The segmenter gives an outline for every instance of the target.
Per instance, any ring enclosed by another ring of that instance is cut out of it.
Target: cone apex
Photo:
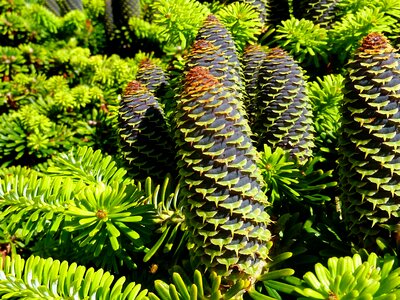
[[[200,87],[201,88],[205,88],[214,86],[220,82],[211,74],[207,68],[199,66],[197,66],[189,70],[188,74],[186,75],[185,86],[185,91],[189,94],[191,90],[195,90]]]
[[[128,83],[124,93],[125,95],[129,95],[139,90],[144,90],[145,88],[139,81],[135,80],[132,81]]]
[[[362,40],[361,47],[357,50],[361,52],[364,51],[373,51],[386,49],[390,49],[392,48],[389,43],[388,39],[382,34],[377,32],[371,32]]]

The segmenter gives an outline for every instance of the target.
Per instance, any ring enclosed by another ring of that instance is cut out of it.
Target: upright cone
[[[158,180],[162,180],[167,173],[174,173],[175,168],[174,149],[174,144],[169,134],[164,116],[163,111],[154,95],[143,85],[137,81],[133,81],[128,84],[122,97],[119,110],[119,124],[122,150],[124,157],[128,162],[132,172],[134,173],[135,178],[144,179],[149,176]]]
[[[400,55],[396,53],[385,37],[378,33],[371,33],[363,39],[361,47],[357,51],[347,67],[348,71],[345,87],[345,97],[342,112],[342,124],[340,142],[340,178],[343,191],[341,199],[344,219],[350,230],[351,235],[359,237],[360,246],[369,247],[377,237],[383,238],[389,241],[394,234],[400,221]]]
[[[258,83],[258,79],[260,68],[262,63],[265,59],[267,54],[262,50],[261,46],[257,45],[250,45],[246,47],[241,60],[244,75],[245,89],[244,103],[248,117],[249,123],[252,128],[257,117],[257,113],[260,107],[260,103],[258,103],[258,97],[257,97],[259,89]]]
[[[205,67],[197,66],[188,71],[184,81],[182,94],[178,103],[176,115],[179,167],[182,184],[186,195],[184,204],[187,223],[190,231],[191,252],[193,261],[224,277],[226,285],[241,279],[253,281],[262,271],[268,260],[271,235],[267,227],[270,219],[264,208],[269,204],[262,190],[262,178],[256,164],[256,151],[250,140],[247,121],[240,112],[241,105],[232,90],[228,88]]]
[[[155,95],[159,95],[162,96],[165,92],[166,87],[168,84],[168,77],[165,73],[162,68],[154,63],[150,59],[146,59],[142,60],[139,65],[139,69],[136,76],[136,80],[140,81],[144,85],[145,85],[148,90]]]
[[[258,109],[258,113],[256,119],[255,130],[259,135],[259,147],[262,148],[264,143],[273,148],[278,147],[289,150],[292,155],[302,160],[309,158],[312,154],[312,149],[314,145],[313,139],[312,114],[310,102],[305,92],[305,83],[301,69],[291,56],[283,50],[279,48],[275,48],[270,50],[261,65],[259,73]]]

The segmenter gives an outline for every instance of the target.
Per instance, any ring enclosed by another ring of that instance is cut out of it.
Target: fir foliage
[[[204,5],[192,0],[183,0],[173,1],[161,0],[154,2],[153,7],[155,13],[153,16],[153,23],[158,25],[161,29],[160,35],[166,36],[166,47],[179,47],[183,49],[187,48],[193,41],[205,17],[209,14],[209,10]]]
[[[64,151],[69,148],[70,144],[68,140],[72,138],[73,133],[65,126],[57,124],[41,113],[30,105],[26,105],[21,109],[17,111],[13,111],[6,115],[0,116],[0,161],[3,165],[7,165],[14,161],[24,165],[33,165],[40,162],[59,151]]]
[[[52,258],[43,259],[37,256],[31,256],[26,260],[16,255],[12,260],[8,256],[4,259],[0,256],[0,294],[3,299],[65,299],[77,298],[80,299],[91,298],[108,300],[109,299],[146,299],[147,290],[141,289],[141,285],[132,282],[125,286],[126,277],[121,277],[117,280],[109,272],[105,272],[101,269],[97,270],[79,265],[75,263],[70,264],[66,261],[53,260]]]
[[[192,283],[185,282],[180,273],[174,272],[172,275],[172,283],[168,285],[164,282],[160,280],[155,281],[155,288],[158,294],[149,293],[149,299],[153,300],[182,299],[188,298],[189,299],[241,299],[241,295],[243,294],[243,290],[246,286],[245,282],[242,280],[237,283],[226,291],[222,291],[221,288],[222,278],[215,273],[211,273],[209,283],[205,280],[202,274],[199,270],[195,270]]]
[[[349,54],[355,51],[358,46],[360,40],[366,35],[371,32],[380,32],[384,33],[386,32],[390,33],[397,23],[396,19],[386,13],[379,7],[375,6],[371,7],[367,7],[354,12],[349,12],[339,20],[333,24],[332,29],[329,35],[329,41],[330,45],[334,41],[331,51],[336,55],[340,63],[342,63],[349,59]]]
[[[340,74],[331,74],[321,77],[317,77],[315,81],[309,82],[307,87],[307,91],[311,104],[314,118],[313,119],[313,126],[315,130],[315,148],[318,154],[324,157],[328,162],[337,160],[337,145],[338,141],[341,115],[340,110],[344,96],[342,90],[344,86],[344,77]]]
[[[145,187],[146,197],[153,206],[156,212],[155,222],[160,226],[157,231],[159,234],[158,238],[154,243],[150,250],[146,254],[142,261],[146,262],[153,258],[162,248],[162,254],[171,253],[173,259],[169,262],[163,261],[159,262],[164,265],[169,265],[173,266],[177,264],[180,256],[184,250],[188,236],[187,227],[182,205],[180,205],[182,198],[180,184],[174,184],[173,180],[170,176],[166,176],[163,182],[157,185],[148,177],[145,182]]]
[[[265,26],[270,10],[269,1],[265,0],[246,0],[242,2],[244,2],[249,4],[253,6],[255,10],[259,13],[259,17],[262,25]]]
[[[302,285],[292,290],[302,296],[297,299],[326,299],[330,298],[349,299],[397,299],[400,295],[400,284],[399,275],[400,269],[396,258],[392,256],[386,256],[380,259],[375,253],[371,253],[364,260],[358,253],[352,256],[340,257],[333,257],[328,260],[327,267],[317,262],[314,272],[308,272],[303,276]]]
[[[307,161],[305,164],[301,164],[291,158],[290,152],[278,147],[272,151],[272,149],[264,144],[264,151],[260,152],[258,164],[265,181],[267,185],[266,192],[271,203],[273,203],[276,209],[280,204],[274,202],[279,202],[283,205],[290,201],[300,201],[321,202],[330,201],[331,197],[324,190],[337,185],[337,182],[331,179],[334,170],[330,170],[326,171],[321,169],[317,169],[316,166],[321,159],[320,157],[316,157]]]
[[[307,87],[307,93],[311,101],[314,118],[314,127],[319,137],[323,138],[323,135],[336,135],[338,129],[340,124],[340,115],[339,111],[341,103],[343,99],[342,89],[344,86],[344,77],[339,74],[331,74],[323,77],[317,77],[317,80],[309,83]]]
[[[260,35],[262,27],[262,23],[260,23],[260,14],[256,11],[252,5],[238,2],[233,3],[228,5],[218,11],[217,15],[221,21],[231,34],[236,46],[237,50],[240,52],[242,52],[245,46],[249,43],[254,43],[257,39],[258,35]]]
[[[110,157],[103,157],[99,152],[95,152],[89,148],[80,148],[76,153],[72,152],[67,156],[57,158],[49,169],[49,175],[33,173],[20,175],[16,174],[8,174],[0,178],[1,187],[0,196],[2,200],[0,204],[1,209],[0,220],[8,224],[6,229],[9,234],[16,234],[27,243],[36,240],[58,240],[59,244],[52,242],[54,254],[64,241],[70,243],[69,256],[84,263],[91,262],[101,267],[119,269],[123,263],[130,268],[136,267],[128,253],[141,252],[146,250],[144,244],[152,227],[154,212],[151,207],[144,205],[144,194],[132,181],[124,178],[126,171],[116,168]]]
[[[307,66],[314,66],[318,67],[327,60],[326,52],[328,43],[328,35],[326,30],[318,25],[315,24],[311,21],[303,19],[297,20],[299,19],[293,18],[284,21],[279,25],[277,27],[276,32],[277,34],[273,37],[278,45],[287,51],[298,61],[305,64]]]

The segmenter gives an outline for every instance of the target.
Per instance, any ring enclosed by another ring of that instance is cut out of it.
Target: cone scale
[[[130,17],[139,17],[141,13],[141,7],[140,0],[119,0],[119,2],[122,7],[122,16],[128,20],[129,20]]]
[[[116,29],[116,27],[114,19],[114,15],[113,11],[112,0],[105,0],[105,4],[104,21],[107,36],[110,40],[113,36],[114,32]]]
[[[211,75],[221,81],[225,88],[230,90],[238,99],[241,99],[243,95],[242,86],[242,82],[239,74],[234,67],[227,59],[226,52],[220,47],[209,41],[201,39],[195,41],[190,50],[185,67],[185,75],[191,69],[198,66],[204,67],[208,69]],[[247,114],[242,106],[240,109],[242,114]],[[235,62],[237,58],[234,52],[230,58],[235,57]]]
[[[244,2],[249,4],[253,6],[256,11],[259,12],[260,19],[263,25],[266,21],[269,13],[270,13],[269,1],[267,0],[244,0]]]
[[[46,8],[47,8],[57,16],[61,16],[61,9],[57,1],[55,0],[46,0],[44,4]]]

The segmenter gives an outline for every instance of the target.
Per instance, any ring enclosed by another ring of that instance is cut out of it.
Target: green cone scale
[[[243,95],[241,87],[242,87],[242,81],[237,71],[229,62],[224,50],[219,46],[215,45],[213,42],[202,39],[197,39],[193,44],[188,54],[185,58],[185,68],[183,73],[183,77],[187,75],[189,71],[195,67],[202,67],[207,68],[211,75],[218,79],[223,84],[226,89],[229,89],[232,94],[239,99],[241,99]],[[241,102],[240,112],[246,116],[246,112]],[[178,95],[181,92],[177,92]]]
[[[261,175],[256,164],[256,151],[253,147],[248,132],[247,121],[240,112],[240,103],[230,89],[226,89],[222,83],[205,67],[198,66],[190,69],[185,77],[182,94],[177,105],[176,124],[177,128],[176,135],[179,161],[178,166],[185,195],[183,204],[190,235],[190,249],[193,262],[224,277],[227,285],[243,278],[252,281],[263,272],[263,268],[267,262],[271,236],[267,226],[270,218],[265,211],[268,201],[261,189],[263,183]]]
[[[205,20],[197,35],[194,43],[186,60],[185,69],[186,75],[189,70],[197,66],[207,67],[212,75],[220,80],[226,88],[231,90],[239,100],[243,100],[244,94],[243,74],[242,70],[234,42],[230,33],[212,13]],[[242,101],[240,101],[240,111],[242,115],[246,116],[246,111]]]
[[[260,108],[256,118],[255,130],[259,136],[258,146],[262,148],[264,143],[273,148],[279,147],[289,150],[291,154],[302,160],[309,158],[312,154],[312,149],[314,145],[313,138],[312,113],[310,101],[306,94],[302,70],[289,54],[279,48],[274,48],[268,52],[265,59],[261,65],[259,73],[259,90],[257,100],[257,104]]]
[[[174,152],[174,145],[167,129],[162,109],[153,94],[143,85],[137,81],[133,81],[128,84],[122,97],[119,109],[119,124],[122,150],[124,157],[128,162],[135,177],[139,179],[143,179],[149,176],[156,179],[163,179],[166,174],[174,171],[175,167]]]
[[[124,27],[129,28],[128,22],[131,17],[140,17],[141,13],[141,7],[140,0],[106,0],[106,19],[107,33],[109,33],[111,23],[116,28],[120,30]],[[116,33],[111,33],[111,38]],[[112,15],[112,23],[108,21],[111,20]]]
[[[254,7],[257,12],[259,12],[261,22],[264,24],[266,21],[270,10],[269,7],[269,1],[267,0],[245,0],[242,2],[250,4]]]
[[[348,63],[348,73],[346,78],[344,103],[342,109],[342,124],[340,140],[340,177],[343,190],[342,199],[343,212],[345,221],[351,230],[351,234],[358,236],[367,245],[378,236],[388,239],[395,230],[400,221],[400,91],[400,55],[396,53],[384,36],[378,33],[371,33],[362,40],[362,45],[356,52],[353,59]]]
[[[59,0],[58,3],[63,15],[73,10],[83,10],[83,5],[82,0]]]
[[[266,57],[266,52],[262,50],[259,45],[250,45],[246,47],[241,60],[244,75],[245,89],[244,104],[246,108],[247,113],[249,121],[251,128],[256,118],[256,114],[258,110],[257,98],[258,90],[258,77],[260,68],[262,63]]]
[[[157,96],[165,92],[165,88],[168,84],[168,80],[167,76],[161,67],[157,65],[150,60],[146,58],[146,59],[142,60],[139,65],[139,69],[136,76],[136,80],[140,81],[150,92]]]
[[[339,0],[314,0],[312,1],[307,1],[305,5],[305,10],[303,14],[303,17],[312,21],[316,24],[318,24],[322,27],[329,29],[334,20],[336,13],[336,7]]]

